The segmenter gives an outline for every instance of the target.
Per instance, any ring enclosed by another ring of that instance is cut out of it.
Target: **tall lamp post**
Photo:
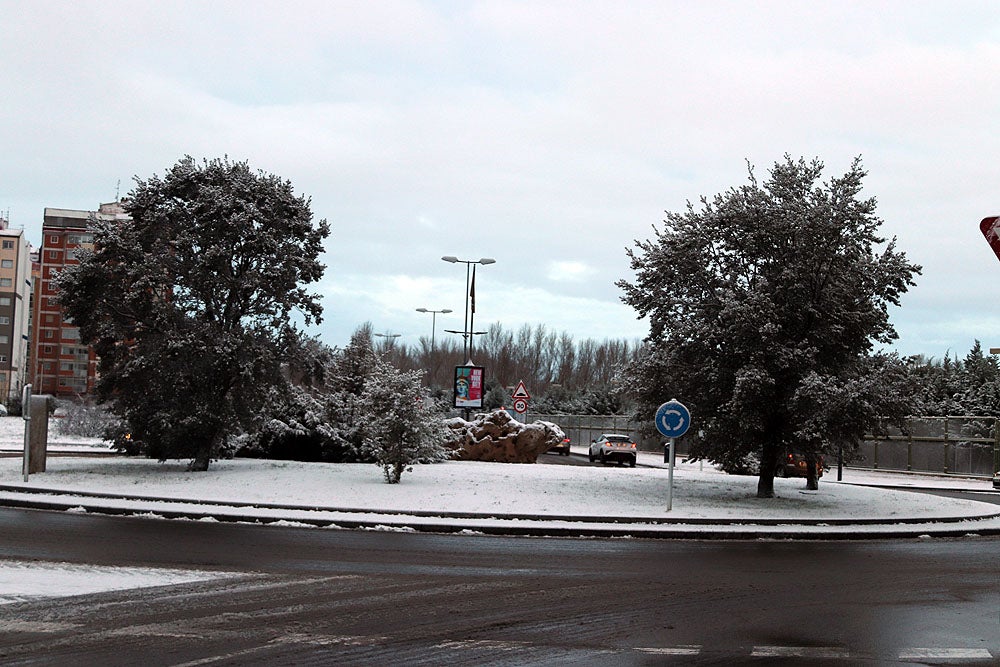
[[[431,351],[434,352],[434,347],[436,324],[436,314],[440,313],[442,314],[451,313],[452,309],[447,309],[435,310],[423,308],[417,308],[416,311],[423,313],[432,313],[432,328]]]
[[[474,293],[470,287],[470,272],[474,264],[486,265],[495,263],[496,260],[491,258],[482,258],[478,260],[462,260],[454,256],[443,256],[441,260],[451,263],[462,263],[466,265],[467,269],[465,295],[465,317],[463,322],[464,352],[466,359],[471,362],[472,346],[472,337],[473,323],[475,311],[474,300]],[[469,308],[470,300],[472,301],[472,307],[471,318]]]

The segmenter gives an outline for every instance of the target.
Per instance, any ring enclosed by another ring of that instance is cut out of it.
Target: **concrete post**
[[[29,446],[30,450],[29,465],[28,473],[40,473],[46,471],[46,464],[48,421],[48,395],[31,395],[28,406],[23,406],[22,409],[30,409],[29,434]]]

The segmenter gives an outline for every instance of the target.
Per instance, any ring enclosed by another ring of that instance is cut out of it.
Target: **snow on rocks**
[[[471,422],[460,418],[453,418],[446,421],[446,425],[452,432],[455,438],[446,445],[456,452],[454,458],[461,460],[515,463],[535,463],[540,455],[561,442],[565,436],[558,426],[550,422],[541,421],[525,424],[514,419],[504,410],[499,410],[481,415]]]

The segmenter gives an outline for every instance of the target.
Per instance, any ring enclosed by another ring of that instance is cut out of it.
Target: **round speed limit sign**
[[[517,413],[522,414],[526,412],[528,408],[528,404],[526,400],[522,399],[516,399],[513,403],[513,408]]]

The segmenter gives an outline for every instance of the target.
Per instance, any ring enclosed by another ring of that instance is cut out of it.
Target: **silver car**
[[[589,459],[591,463],[598,459],[602,464],[612,460],[622,463],[628,463],[631,467],[635,467],[637,458],[637,445],[630,436],[619,434],[603,434],[591,443],[589,450]]]

